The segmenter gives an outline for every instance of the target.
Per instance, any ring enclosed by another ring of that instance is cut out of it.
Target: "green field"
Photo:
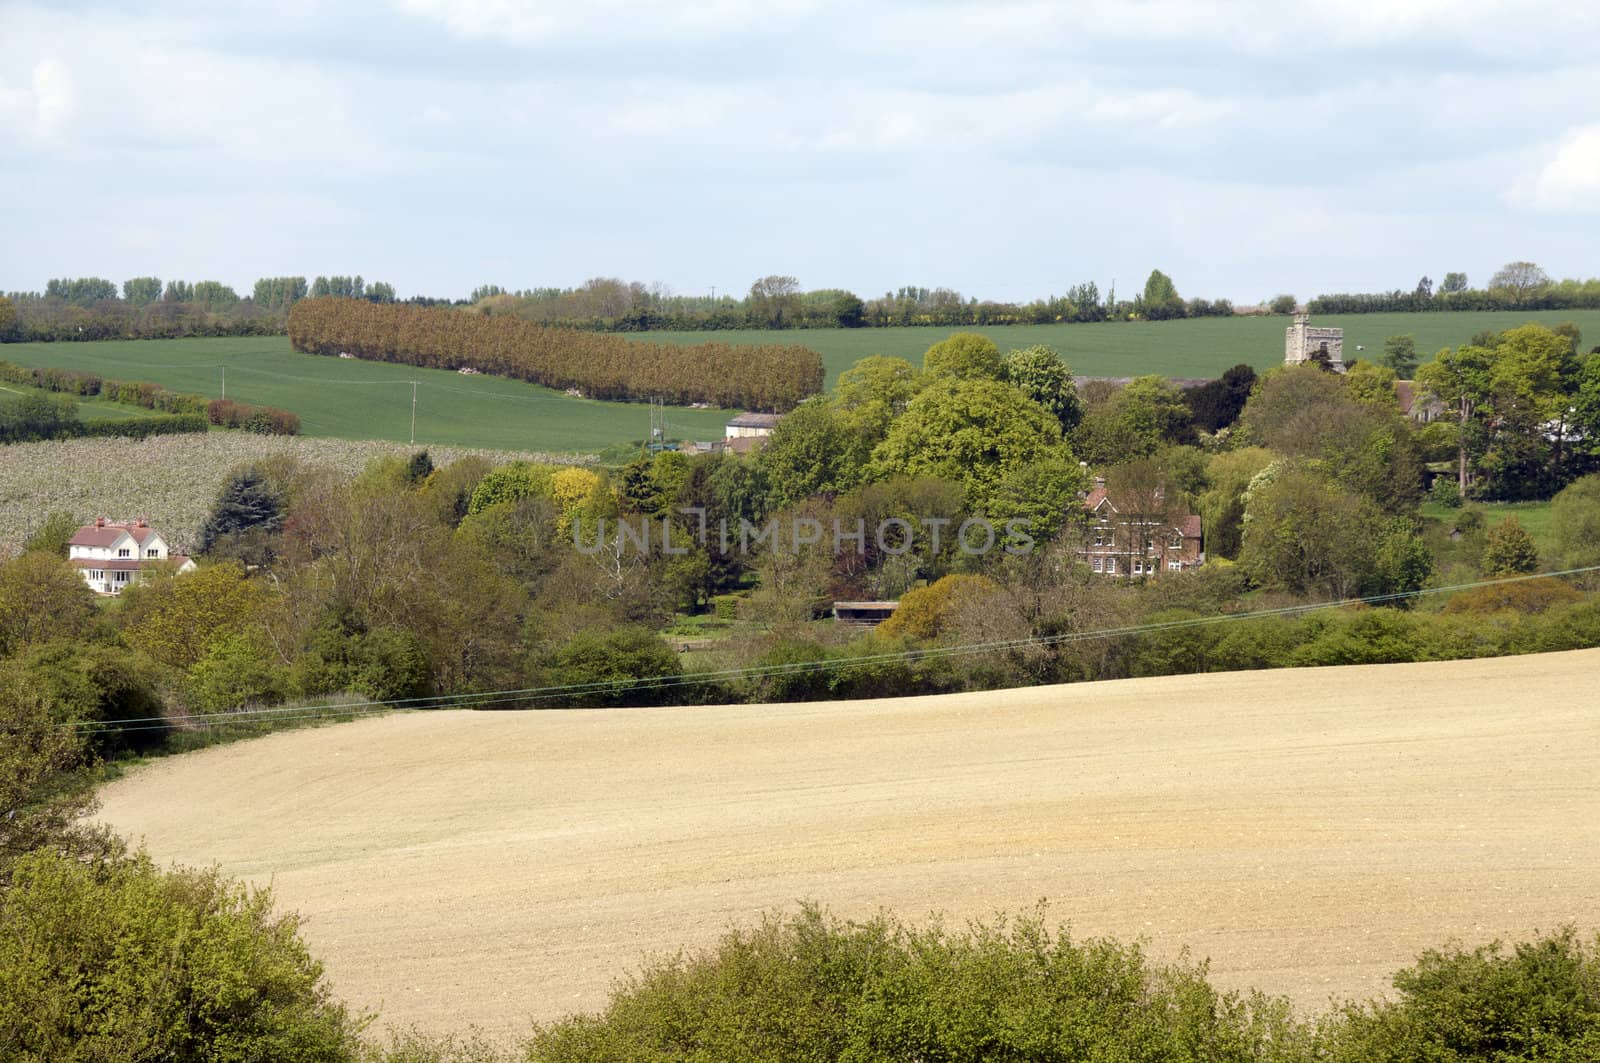
[[[1148,322],[992,327],[968,329],[990,336],[1003,350],[1043,343],[1060,350],[1075,373],[1084,376],[1133,376],[1153,373],[1173,377],[1214,377],[1239,362],[1263,369],[1282,362],[1286,316],[1263,316]],[[1600,342],[1600,310],[1553,312],[1479,312],[1316,316],[1313,325],[1345,328],[1345,359],[1376,357],[1388,335],[1412,333],[1424,361],[1441,347],[1463,344],[1481,329],[1501,330],[1534,320],[1550,325],[1573,320],[1584,331],[1586,348]],[[731,343],[799,343],[821,353],[830,384],[855,361],[874,353],[902,357],[919,364],[926,347],[959,329],[923,327],[879,329],[644,333],[637,338],[682,344],[712,341]]]
[[[411,381],[417,381],[416,442],[556,453],[591,452],[647,436],[650,420],[646,405],[579,400],[545,388],[511,380],[293,353],[285,337],[4,345],[0,357],[22,365],[82,369],[119,379],[150,381],[175,390],[219,397],[226,367],[227,398],[282,407],[300,415],[306,436],[407,441],[411,431]],[[1281,361],[1285,317],[1239,317],[1157,322],[1016,326],[979,329],[1004,349],[1042,343],[1058,348],[1079,376],[1130,376],[1153,373],[1172,377],[1213,377],[1241,361],[1262,370]],[[1545,313],[1500,312],[1320,316],[1314,322],[1346,329],[1346,358],[1375,357],[1388,335],[1411,332],[1424,359],[1441,347],[1464,343],[1479,330],[1508,328],[1531,320],[1578,323],[1589,346],[1600,341],[1600,310]],[[954,329],[912,327],[886,329],[647,333],[636,338],[683,344],[699,342],[803,344],[822,354],[830,384],[856,360],[877,353],[906,357],[920,364],[922,352]],[[720,439],[729,411],[674,409],[668,414],[670,438]],[[83,416],[129,416],[141,411],[85,402]]]
[[[153,382],[173,390],[219,397],[226,368],[226,396],[237,401],[282,407],[300,415],[305,436],[404,441],[411,439],[412,381],[417,381],[416,443],[553,453],[594,452],[612,444],[645,439],[650,429],[648,405],[582,400],[531,384],[500,378],[296,353],[281,337],[11,344],[0,347],[0,358],[22,365],[83,369],[110,378]],[[669,436],[674,438],[721,439],[729,411],[674,409],[669,412]],[[146,411],[86,402],[79,407],[83,417],[96,416],[91,404],[135,415]]]

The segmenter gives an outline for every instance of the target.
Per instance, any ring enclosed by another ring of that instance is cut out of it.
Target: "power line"
[[[359,715],[387,711],[410,711],[557,700],[602,691],[618,693],[696,685],[720,679],[746,679],[857,667],[884,662],[929,660],[1024,648],[1053,646],[1098,639],[1147,634],[1215,624],[1283,616],[1360,605],[1380,605],[1430,595],[1446,594],[1482,587],[1600,572],[1600,565],[1349,599],[1342,599],[1093,630],[942,647],[930,647],[849,657],[692,673],[448,695],[376,700],[324,707],[297,705],[212,713],[172,715],[113,721],[74,721],[71,725],[90,735],[161,729],[181,720],[214,727],[245,718],[298,719]]]

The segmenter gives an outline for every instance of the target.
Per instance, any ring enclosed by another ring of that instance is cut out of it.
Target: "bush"
[[[162,872],[143,855],[127,860],[86,864],[42,850],[17,861],[11,887],[0,894],[0,995],[0,1031],[5,1031],[6,1058],[45,1061],[129,1059],[318,1062],[354,1059],[361,1025],[329,993],[319,964],[311,958],[299,937],[297,917],[273,915],[269,894],[230,883],[214,870]]]
[[[1586,948],[1569,929],[1517,946],[1508,953],[1499,942],[1469,951],[1454,947],[1426,952],[1415,965],[1393,976],[1399,999],[1347,1007],[1332,1032],[1329,1059],[1338,1063],[1407,1063],[1414,1060],[1508,1063],[1537,1060],[1552,1063],[1587,1063],[1600,1058],[1600,944]]]
[[[1445,476],[1440,476],[1435,478],[1428,493],[1428,499],[1437,504],[1453,509],[1458,509],[1463,505],[1464,501],[1457,482]]]
[[[659,677],[674,678],[682,675],[682,666],[675,651],[651,631],[640,628],[623,628],[604,633],[584,632],[560,647],[550,658],[545,685],[560,687],[577,686],[584,688],[559,699],[536,705],[610,706],[670,704],[683,702],[688,688],[678,684],[641,684],[634,681]]]
[[[753,930],[730,932],[714,950],[656,963],[618,989],[604,1013],[539,1028],[527,1048],[532,1063],[605,1063],[651,1059],[714,1060],[1055,1060],[1238,1061],[1284,1058],[1306,1039],[1281,1002],[1218,992],[1209,985],[1202,966],[1154,964],[1137,947],[1108,940],[1074,941],[1065,931],[1051,933],[1038,914],[974,925],[964,933],[908,928],[886,914],[864,922],[841,922],[810,906],[788,919],[766,918]]]

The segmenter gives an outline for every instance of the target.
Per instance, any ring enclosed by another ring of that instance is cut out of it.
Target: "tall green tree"
[[[1065,432],[1073,429],[1082,418],[1083,407],[1070,369],[1056,350],[1043,344],[1010,351],[1002,359],[1002,378],[1054,415]]]
[[[930,346],[924,356],[924,370],[929,378],[943,378],[1000,380],[1004,373],[1001,353],[992,340],[978,333],[962,332],[951,336]]]
[[[1093,466],[1111,466],[1127,460],[1150,456],[1167,442],[1188,442],[1192,437],[1191,413],[1180,388],[1162,376],[1149,375],[1135,378],[1112,394],[1109,399],[1087,410],[1072,436],[1074,450]]]
[[[1381,364],[1390,369],[1394,370],[1400,379],[1410,380],[1418,365],[1418,360],[1414,334],[1398,334],[1388,337],[1385,341]]]
[[[160,279],[153,277],[137,277],[126,280],[123,285],[123,299],[134,307],[144,307],[159,300],[162,293],[162,283]]]
[[[886,435],[893,420],[904,412],[924,382],[917,369],[908,360],[878,355],[873,355],[858,361],[840,376],[830,396],[833,405],[843,423],[874,445]]]
[[[1139,303],[1139,311],[1147,320],[1161,320],[1185,316],[1185,303],[1179,295],[1171,278],[1158,269],[1152,271],[1145,284]]]
[[[863,467],[870,456],[870,443],[866,437],[850,429],[826,399],[816,398],[803,403],[783,418],[757,456],[757,461],[764,469],[772,489],[770,504],[780,509],[814,495],[835,495],[851,489],[860,481]]]
[[[236,545],[251,532],[269,536],[281,527],[282,502],[260,469],[251,466],[236,471],[222,489],[200,531],[197,549],[207,555],[229,545]]]
[[[919,393],[873,453],[871,467],[875,475],[932,475],[966,484],[974,504],[985,504],[996,486],[1013,470],[1040,460],[1070,460],[1058,422],[1047,410],[1023,396],[1017,389],[995,380],[946,377],[935,380]]]

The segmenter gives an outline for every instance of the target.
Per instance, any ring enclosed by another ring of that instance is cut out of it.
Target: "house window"
[[[99,581],[103,581],[105,577],[104,570],[90,570],[89,574],[91,579]]]
[[[159,558],[159,550],[156,548],[148,548],[146,554],[146,558]]]
[[[1169,561],[1168,566],[1169,570],[1174,571],[1181,571],[1183,566],[1182,561],[1180,560],[1174,559]]]
[[[1096,572],[1102,572],[1103,568],[1102,558],[1096,557],[1092,561],[1092,569]]]
[[[1135,558],[1131,564],[1131,574],[1140,575],[1144,573],[1144,565],[1142,560]]]
[[[1105,573],[1115,575],[1117,572],[1117,565],[1115,559],[1107,559]]]
[[[131,556],[131,552],[130,548],[121,548],[118,552],[118,558],[127,558]]]
[[[127,583],[131,575],[128,571],[118,571],[114,573],[114,582],[120,584]]]

